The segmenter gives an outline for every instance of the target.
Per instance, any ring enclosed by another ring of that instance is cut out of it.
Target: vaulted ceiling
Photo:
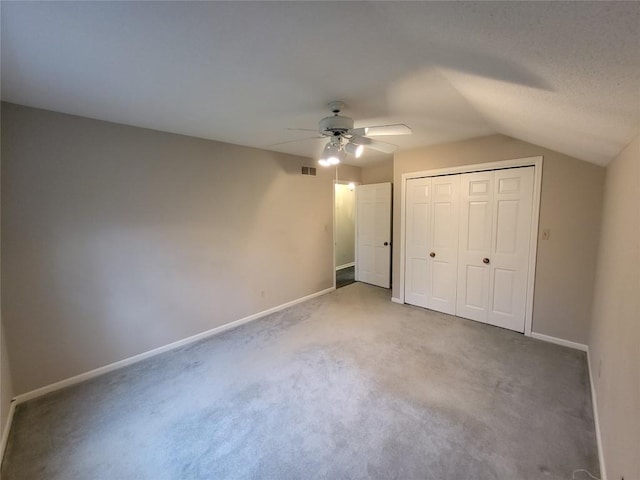
[[[1,2],[1,62],[2,100],[94,118],[311,157],[318,155],[325,141],[311,140],[272,145],[314,134],[287,128],[317,128],[318,119],[329,114],[326,103],[339,99],[348,105],[344,113],[356,119],[356,126],[402,123],[412,126],[414,135],[386,139],[406,149],[500,132],[604,166],[640,131],[640,3],[632,2],[109,2]],[[370,153],[352,164],[361,164],[381,158]]]

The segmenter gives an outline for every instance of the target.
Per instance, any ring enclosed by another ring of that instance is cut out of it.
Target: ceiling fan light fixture
[[[336,165],[340,163],[341,158],[343,154],[340,143],[329,141],[323,151],[322,156],[318,163],[322,166],[327,166]]]
[[[345,147],[345,151],[350,154],[355,156],[356,158],[360,158],[364,150],[364,146],[362,145],[358,145],[352,142],[348,142]]]

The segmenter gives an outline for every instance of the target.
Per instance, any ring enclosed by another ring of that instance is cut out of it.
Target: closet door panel
[[[459,186],[460,182],[460,175],[450,175],[452,176],[432,177],[432,184],[433,197],[432,206],[431,239],[430,259],[431,263],[430,294],[428,300],[428,308],[450,314],[455,314],[456,306],[458,243]]]
[[[491,257],[490,301],[487,321],[491,324],[524,333],[528,269],[533,199],[534,167],[526,167],[495,171],[493,214],[494,218],[493,239]]]
[[[458,265],[456,315],[475,320],[486,322],[489,302],[489,288],[490,268],[487,262],[490,256],[492,240],[493,188],[494,172],[479,172],[460,175],[460,210],[459,233],[459,258]]]
[[[419,178],[407,180],[406,215],[407,222],[406,229],[405,295],[405,302],[422,307],[427,307],[430,287],[430,264],[428,255],[430,250],[431,198],[431,178]]]

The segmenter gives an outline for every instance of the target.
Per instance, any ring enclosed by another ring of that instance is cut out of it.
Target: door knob
[[[436,256],[435,252],[430,252],[429,256],[432,258],[434,258]]]
[[[484,264],[489,264],[490,262],[489,258],[483,258],[483,260],[482,260]]]
[[[388,242],[384,242],[383,246],[384,244],[384,246],[388,246]]]

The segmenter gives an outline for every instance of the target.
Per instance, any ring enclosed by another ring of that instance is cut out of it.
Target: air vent
[[[316,176],[316,169],[315,167],[303,166],[302,165],[301,170],[302,175],[307,175]]]

